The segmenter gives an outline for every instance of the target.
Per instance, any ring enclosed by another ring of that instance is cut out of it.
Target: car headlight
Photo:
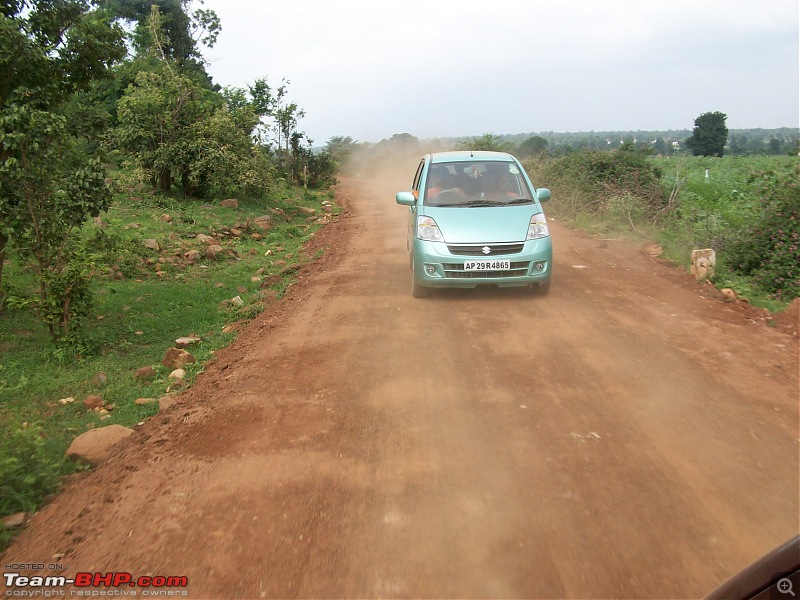
[[[417,237],[421,240],[439,242],[444,242],[444,238],[437,224],[433,218],[426,216],[418,216],[417,225]]]
[[[540,214],[533,215],[530,221],[526,239],[529,240],[543,238],[549,236],[549,231],[546,219],[544,213],[538,213]]]

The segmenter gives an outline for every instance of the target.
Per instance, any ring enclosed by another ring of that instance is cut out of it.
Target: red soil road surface
[[[515,289],[444,292],[422,300],[412,299],[405,245],[405,208],[394,204],[394,192],[408,186],[413,169],[391,183],[342,181],[336,195],[344,214],[312,239],[310,251],[326,250],[282,300],[244,328],[237,342],[221,353],[175,407],[150,420],[120,445],[115,459],[91,473],[75,476],[3,555],[1,564],[63,562],[67,575],[79,571],[126,571],[135,575],[186,575],[190,598],[353,597],[461,597],[634,598],[701,597],[750,562],[798,532],[798,341],[789,328],[767,326],[760,312],[743,303],[725,303],[713,290],[625,241],[601,242],[553,223],[555,276],[551,294],[540,298]]]

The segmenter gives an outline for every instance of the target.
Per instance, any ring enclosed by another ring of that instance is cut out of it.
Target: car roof
[[[513,156],[505,152],[483,151],[468,151],[454,151],[434,153],[430,155],[430,162],[433,164],[449,162],[491,161],[504,162],[515,161]]]

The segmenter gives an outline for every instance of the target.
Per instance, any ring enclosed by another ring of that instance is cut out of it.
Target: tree
[[[293,181],[301,183],[306,187],[317,189],[333,185],[336,181],[335,176],[337,165],[332,155],[326,151],[314,153],[311,146],[313,141],[306,138],[305,134],[296,131],[291,137],[292,159],[289,170]],[[307,142],[305,146],[301,143],[304,139]]]
[[[275,115],[276,123],[280,133],[283,137],[286,153],[289,154],[291,137],[296,133],[299,120],[305,116],[305,111],[299,108],[296,103],[292,102],[277,109]]]
[[[223,107],[215,109],[209,116],[193,123],[187,132],[187,149],[186,164],[181,176],[184,194],[202,197],[212,193],[227,195],[241,193],[253,196],[261,196],[268,188],[273,178],[273,169],[266,154],[253,144],[249,131],[241,126],[243,118]]]
[[[174,184],[180,183],[184,196],[205,197],[213,192],[263,194],[273,178],[273,171],[265,153],[255,146],[252,137],[263,113],[272,109],[271,92],[265,80],[257,80],[250,89],[228,88],[219,93],[205,86],[192,74],[179,71],[175,62],[163,50],[165,36],[158,7],[153,5],[149,23],[153,48],[151,55],[157,59],[145,70],[141,70],[117,104],[118,122],[110,141],[127,153],[149,177],[154,190],[171,193]]]
[[[263,153],[257,152],[251,136],[259,118],[242,90],[228,90],[223,97],[200,86],[190,77],[162,68],[156,71],[142,71],[118,103],[119,122],[113,133],[112,142],[125,151],[146,173],[154,190],[171,193],[174,184],[180,184],[184,196],[205,197],[213,191],[230,194],[239,191],[260,194],[266,189],[272,177],[272,171]]]
[[[152,7],[156,6],[161,17],[163,32],[161,41],[164,48],[165,55],[182,68],[188,63],[202,64],[203,60],[198,48],[199,43],[211,49],[215,44],[221,29],[220,20],[213,10],[197,9],[189,14],[188,10],[191,0],[99,0],[99,4],[114,17],[131,23],[135,23],[131,43],[137,55],[146,55],[153,46],[153,35],[149,23]]]
[[[166,67],[157,71],[142,71],[137,75],[135,85],[130,86],[118,103],[119,124],[115,130],[113,138],[118,145],[129,153],[148,175],[153,188],[170,194],[174,180],[184,174],[189,162],[190,130],[194,123],[207,117],[214,111],[210,93],[203,90],[187,76],[171,73]]]
[[[724,154],[724,149],[728,136],[728,129],[725,123],[727,115],[720,112],[703,113],[695,119],[695,123],[692,135],[685,142],[687,147],[691,149],[694,156],[715,156],[720,157]]]
[[[333,159],[337,164],[339,168],[343,167],[349,160],[351,155],[358,145],[350,136],[334,136],[328,140],[324,149]]]
[[[520,158],[530,157],[544,152],[547,150],[548,140],[540,136],[534,136],[527,139],[520,144],[518,152]]]
[[[6,215],[15,226],[13,232],[17,250],[32,266],[39,282],[38,298],[34,301],[26,300],[21,303],[33,305],[46,324],[54,339],[73,332],[80,320],[88,314],[91,304],[88,282],[91,270],[91,258],[83,251],[75,234],[89,216],[97,216],[109,207],[110,193],[105,184],[105,172],[99,159],[86,156],[80,141],[68,131],[66,117],[54,112],[38,110],[25,106],[15,106],[5,111],[0,121],[3,130],[15,132],[4,136],[4,148],[15,155],[0,165],[3,197],[12,199]]]
[[[195,165],[203,149],[197,143],[198,132],[219,131],[218,127],[201,128],[198,124],[209,119],[222,103],[213,92],[188,74],[179,71],[177,62],[169,56],[166,30],[158,6],[153,4],[148,22],[152,46],[150,54],[156,59],[149,67],[138,72],[133,83],[129,86],[117,104],[118,123],[110,140],[130,155],[149,177],[154,190],[171,193],[174,181],[180,181],[184,195],[202,196],[208,188],[208,171]]]
[[[239,128],[252,137],[255,143],[262,145],[266,143],[267,137],[265,126],[261,119],[272,114],[273,106],[272,91],[265,78],[260,78],[246,88],[228,87],[222,89],[221,94],[225,105],[234,118]]]
[[[97,133],[66,118],[67,106],[74,110],[88,109],[73,100],[94,81],[108,75],[113,64],[125,56],[124,33],[100,12],[81,0],[31,0],[7,3],[0,10],[0,282],[6,248],[13,245],[24,259],[31,260],[40,283],[38,305],[54,336],[68,332],[75,323],[71,318],[84,292],[87,274],[79,264],[80,253],[74,251],[75,234],[89,215],[96,215],[107,206],[108,196],[101,164],[92,154],[92,140]]]
[[[489,151],[510,152],[514,151],[511,143],[505,141],[501,136],[495,135],[491,133],[486,133],[481,136],[476,138],[471,138],[463,141],[458,144],[458,148],[462,150],[478,150]]]

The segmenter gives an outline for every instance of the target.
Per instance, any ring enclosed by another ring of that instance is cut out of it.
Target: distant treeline
[[[524,149],[526,140],[537,139],[547,141],[527,145],[534,148],[544,146],[549,154],[559,156],[583,149],[614,150],[626,143],[642,148],[651,148],[654,154],[668,155],[690,153],[684,141],[692,135],[692,130],[648,131],[555,132],[549,131],[494,136],[516,147]],[[797,155],[800,151],[800,128],[785,127],[776,129],[730,129],[725,151],[725,155]],[[466,138],[439,138],[443,146],[454,146],[464,142]]]
[[[598,150],[641,149],[652,155],[666,156],[692,154],[686,143],[693,131],[686,129],[665,131],[544,132],[497,135],[489,133],[476,137],[419,138],[409,133],[399,133],[377,143],[357,142],[350,137],[338,136],[331,138],[324,147],[325,151],[335,158],[338,164],[344,166],[350,159],[362,167],[403,156],[416,159],[421,153],[460,149],[507,151],[523,159],[543,154],[558,158],[582,150]],[[729,129],[724,154],[730,156],[800,155],[800,128],[785,127],[774,129]]]

